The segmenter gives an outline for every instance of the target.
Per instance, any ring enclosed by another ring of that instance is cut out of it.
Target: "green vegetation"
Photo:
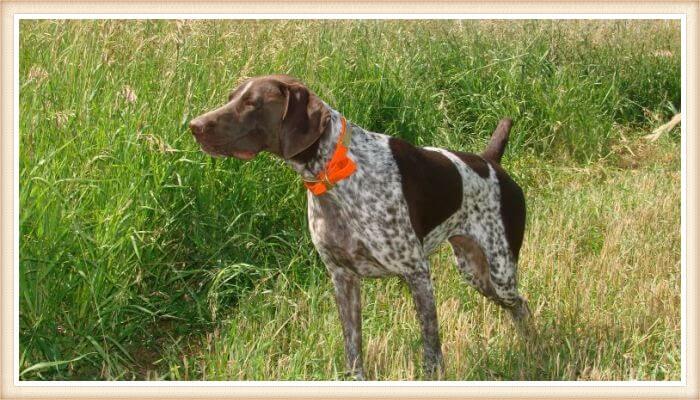
[[[224,102],[228,91],[247,76],[284,72],[298,77],[350,120],[370,130],[406,138],[416,144],[480,152],[500,117],[511,116],[515,122],[504,165],[524,188],[528,202],[528,225],[520,266],[521,291],[529,298],[539,333],[533,340],[520,340],[506,315],[461,282],[446,246],[432,258],[448,380],[468,380],[680,379],[680,136],[678,128],[651,144],[641,138],[680,110],[680,22],[671,21],[21,21],[20,28],[20,371],[26,380],[236,379],[305,380],[342,379],[343,347],[331,286],[307,233],[304,190],[297,177],[278,160],[264,154],[249,162],[214,159],[200,152],[186,127],[192,117]],[[407,290],[399,279],[367,281],[363,287],[366,368],[371,379],[420,379],[420,334]]]

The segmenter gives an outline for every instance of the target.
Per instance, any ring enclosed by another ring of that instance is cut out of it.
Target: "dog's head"
[[[288,160],[312,145],[324,132],[330,119],[330,113],[321,100],[296,79],[285,75],[269,75],[246,80],[229,94],[228,102],[222,106],[197,117],[190,122],[190,129],[204,151],[215,156],[231,156],[246,160],[253,158],[259,152],[265,150]]]

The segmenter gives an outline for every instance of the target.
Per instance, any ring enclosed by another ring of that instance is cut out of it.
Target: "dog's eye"
[[[246,106],[253,107],[257,108],[257,107],[259,103],[258,101],[250,99],[247,99],[243,101],[243,104]]]

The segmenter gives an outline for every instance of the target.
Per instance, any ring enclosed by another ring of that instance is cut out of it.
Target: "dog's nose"
[[[204,128],[204,121],[200,119],[195,119],[190,122],[189,126],[191,131],[193,135],[197,136],[201,136],[203,134]]]

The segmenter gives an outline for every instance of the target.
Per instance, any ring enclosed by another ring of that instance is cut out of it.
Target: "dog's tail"
[[[502,157],[508,142],[509,134],[512,124],[512,120],[509,118],[502,118],[493,133],[487,148],[482,152],[481,156],[485,159],[499,163]]]

